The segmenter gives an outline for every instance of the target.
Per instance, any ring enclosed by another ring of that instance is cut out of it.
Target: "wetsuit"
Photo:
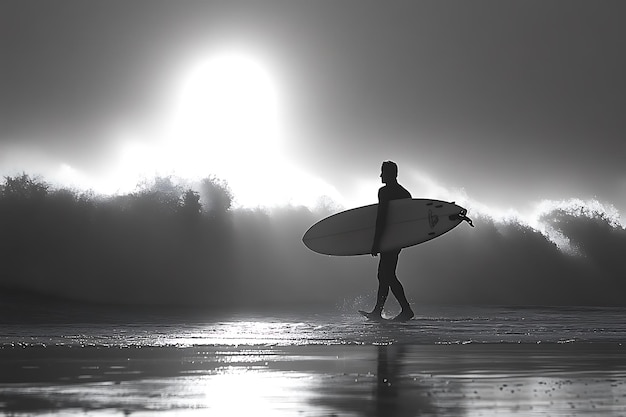
[[[412,312],[408,302],[402,285],[396,275],[396,270],[399,254],[401,249],[391,251],[381,252],[378,270],[378,279],[379,283],[376,306],[373,312],[380,314],[382,310],[390,289],[400,304],[404,313]],[[384,230],[387,213],[388,204],[391,200],[411,198],[410,192],[396,182],[390,182],[380,189],[378,193],[379,205],[376,223],[375,249]]]

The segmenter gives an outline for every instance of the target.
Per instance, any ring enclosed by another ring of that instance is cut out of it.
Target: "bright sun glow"
[[[194,64],[183,76],[166,143],[159,162],[160,168],[169,168],[179,175],[189,178],[207,177],[210,173],[227,180],[235,195],[236,203],[243,206],[270,205],[289,203],[314,204],[310,200],[324,194],[339,198],[333,188],[293,167],[282,150],[284,138],[280,91],[276,82],[262,61],[241,52],[228,51],[215,54]]]
[[[255,166],[259,160],[270,159],[276,156],[280,139],[279,124],[278,91],[272,79],[263,66],[253,59],[243,54],[230,52],[219,54],[196,64],[184,77],[174,113],[172,132],[175,136],[171,138],[176,151],[171,155],[190,170],[206,170],[206,162],[210,161],[219,171],[229,172],[231,164],[238,169]]]
[[[227,181],[234,194],[236,205],[249,207],[288,204],[303,204],[313,207],[322,195],[341,203],[341,197],[334,188],[314,176],[300,170],[284,151],[285,135],[280,86],[264,61],[242,51],[226,50],[216,52],[196,61],[181,73],[170,111],[166,116],[159,134],[161,142],[150,145],[131,134],[118,134],[118,140],[121,145],[118,165],[112,167],[115,172],[105,182],[106,192],[127,191],[143,176],[169,175],[192,180],[214,175]]]
[[[281,156],[279,146],[280,142],[278,92],[273,80],[261,64],[247,55],[232,52],[218,54],[197,63],[184,74],[177,99],[166,145],[166,152],[161,165],[171,168],[184,177],[201,177],[211,173],[227,179],[237,191],[250,192],[247,186],[254,178],[267,173],[260,171]]]

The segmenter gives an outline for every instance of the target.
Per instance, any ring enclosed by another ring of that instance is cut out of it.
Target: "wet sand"
[[[183,416],[208,415],[231,416],[461,416],[552,415],[626,416],[626,347],[616,344],[551,344],[381,345],[327,345],[248,347],[197,346],[193,347],[128,347],[6,346],[0,349],[0,413],[7,415],[84,415]]]

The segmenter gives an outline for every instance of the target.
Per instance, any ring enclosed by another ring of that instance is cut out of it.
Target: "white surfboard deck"
[[[438,200],[422,199],[400,199],[391,201],[389,205],[385,230],[381,238],[380,247],[381,252],[405,248],[431,240],[451,230],[464,220],[471,222],[465,215],[467,210],[455,204]],[[355,208],[332,215],[314,224],[303,236],[303,243],[310,249],[320,254],[346,256],[369,254],[372,248],[378,204],[374,204],[366,206]]]

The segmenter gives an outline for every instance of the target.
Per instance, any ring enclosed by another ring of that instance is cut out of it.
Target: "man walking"
[[[378,191],[378,205],[374,240],[371,251],[372,256],[376,256],[380,253],[380,259],[378,269],[378,281],[377,302],[372,312],[364,313],[370,319],[381,319],[382,311],[390,289],[398,301],[402,309],[401,313],[392,320],[399,321],[409,320],[415,315],[408,302],[402,285],[396,275],[396,270],[400,249],[390,251],[380,252],[380,241],[385,229],[389,202],[396,199],[411,198],[411,193],[397,182],[398,168],[394,162],[384,161],[381,168],[381,180],[385,185]]]

